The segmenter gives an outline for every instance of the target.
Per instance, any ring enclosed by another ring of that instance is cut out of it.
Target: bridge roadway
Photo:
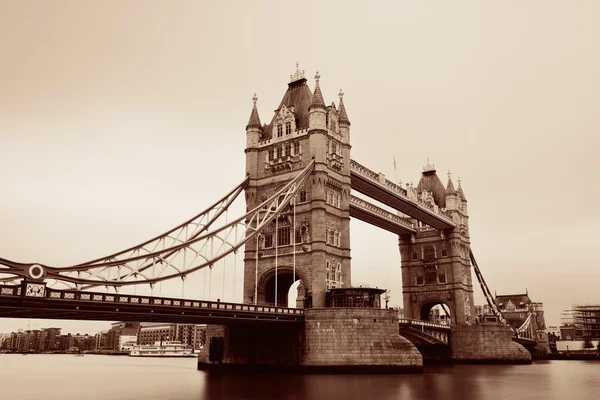
[[[225,324],[242,323],[246,324],[265,323],[300,323],[304,321],[304,311],[300,309],[220,302],[110,293],[59,290],[48,288],[38,296],[25,293],[21,285],[0,285],[0,317],[13,318],[90,320],[101,320],[105,321],[124,320],[147,322],[169,322],[203,324]]]

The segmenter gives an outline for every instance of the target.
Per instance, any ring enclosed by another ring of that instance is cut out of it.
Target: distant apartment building
[[[195,349],[199,349],[204,344],[206,335],[206,325],[186,324],[164,323],[141,323],[137,339],[139,345],[153,344],[162,340],[173,340],[180,341]]]

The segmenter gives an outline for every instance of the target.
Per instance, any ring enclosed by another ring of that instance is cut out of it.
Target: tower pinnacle
[[[315,77],[315,87],[312,99],[312,101],[309,107],[309,111],[314,108],[319,107],[325,109],[326,107],[322,94],[319,84],[320,78],[321,77],[318,71],[317,70]]]
[[[254,95],[252,99],[253,103],[253,107],[252,109],[250,118],[247,126],[246,127],[246,131],[250,128],[255,128],[262,129],[262,128],[257,108],[257,102],[258,98],[255,92]]]
[[[300,71],[299,68],[299,64],[297,61],[296,66],[296,71],[294,74],[290,75],[290,83],[300,80],[305,79],[305,72],[304,70]]]
[[[340,100],[339,105],[339,122],[342,124],[346,124],[350,127],[350,123],[345,106],[343,100],[344,93],[341,88],[338,95]]]

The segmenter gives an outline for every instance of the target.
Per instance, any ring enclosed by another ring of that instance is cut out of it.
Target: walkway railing
[[[402,325],[410,326],[427,327],[437,329],[447,330],[451,330],[451,326],[442,324],[438,324],[426,321],[424,321],[408,319],[401,318],[400,320],[399,318],[399,324]]]
[[[238,312],[261,313],[292,315],[303,315],[303,309],[299,309],[261,305],[254,305],[234,303],[216,302],[200,300],[193,300],[161,297],[119,294],[100,293],[62,290],[58,290],[46,288],[43,296],[27,297],[30,299],[38,299],[42,298],[61,301],[77,301],[97,303],[114,303],[124,305],[157,306],[178,308],[179,307],[197,309],[205,309],[233,311]],[[9,286],[0,286],[0,297],[20,297],[22,288],[16,285]]]

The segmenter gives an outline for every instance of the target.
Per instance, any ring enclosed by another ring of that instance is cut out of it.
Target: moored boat
[[[153,345],[138,345],[134,346],[129,354],[132,357],[195,357],[193,349],[179,341],[161,341],[156,343]]]

